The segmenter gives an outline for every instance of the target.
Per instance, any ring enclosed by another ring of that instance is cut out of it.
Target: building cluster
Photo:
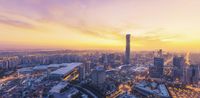
[[[0,68],[5,70],[6,69],[15,68],[20,66],[18,65],[25,66],[35,65],[42,64],[53,64],[62,63],[71,62],[80,61],[81,57],[82,56],[72,55],[67,55],[69,54],[63,55],[50,55],[52,54],[46,55],[42,55],[33,54],[29,55],[21,56],[16,56],[6,57],[0,58]]]
[[[172,97],[173,98],[185,98],[183,97],[187,98],[191,98],[189,97],[195,98],[199,98],[200,94],[200,90],[198,91],[192,89],[184,88],[177,88],[173,86],[169,87],[168,86],[168,90],[169,90]]]
[[[170,75],[171,79],[171,82],[173,82],[181,84],[198,84],[198,83],[200,79],[200,66],[196,65],[189,64],[191,65],[186,64],[186,61],[184,57],[182,56],[174,56],[172,60],[173,64],[171,67],[171,77]],[[166,65],[164,65],[164,58],[160,57],[155,57],[154,60],[154,64],[152,65],[150,65],[149,70],[149,75],[152,79],[153,78],[159,79],[164,81],[165,79],[166,81],[166,76],[164,72],[165,67],[170,67]]]
[[[126,38],[126,46],[125,53],[112,52],[112,53],[105,51],[101,52],[97,51],[56,51],[44,52],[22,53],[18,53],[0,58],[0,74],[3,76],[0,80],[0,97],[5,98],[52,98],[123,98],[163,98],[180,97],[181,93],[187,95],[187,91],[189,88],[193,96],[199,96],[200,94],[195,92],[193,95],[193,92],[197,89],[192,87],[200,86],[200,70],[198,65],[194,65],[187,63],[184,57],[180,56],[175,56],[169,53],[163,54],[161,49],[157,53],[151,52],[134,52],[134,54],[131,54],[130,45],[130,41],[131,35],[127,33]],[[13,72],[7,75],[3,73],[11,70]],[[187,89],[182,85],[187,85]],[[192,86],[188,86],[188,84],[192,84]],[[180,84],[183,88],[180,88]],[[176,86],[178,89],[177,91]]]
[[[17,98],[26,97],[48,97],[61,98],[65,98],[67,97],[62,94],[69,96],[84,96],[84,98],[88,98],[88,96],[95,96],[92,93],[80,87],[76,87],[70,84],[71,81],[81,81],[85,79],[85,66],[81,63],[63,63],[61,64],[39,65],[32,67],[27,67],[21,68],[17,70],[17,74],[11,78],[10,78],[9,82],[2,83],[0,87],[0,92],[1,90],[0,96],[7,98],[8,97],[13,97]],[[70,97],[73,98],[75,97]]]
[[[199,82],[200,76],[200,66],[196,65],[191,65],[193,64],[187,65],[185,62],[185,61],[184,57],[174,57],[173,60],[174,67],[173,70],[173,76],[174,80],[185,84],[197,84]]]
[[[162,78],[163,76],[164,63],[164,59],[162,58],[155,57],[154,59],[154,63],[152,67],[151,65],[149,68],[149,73],[150,77],[155,78]]]
[[[7,69],[16,68],[17,66],[20,62],[20,58],[18,56],[15,56],[11,57],[4,57],[0,58],[0,69]]]

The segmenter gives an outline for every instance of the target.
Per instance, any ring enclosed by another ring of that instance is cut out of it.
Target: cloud
[[[16,19],[11,19],[7,17],[1,16],[0,17],[0,23],[6,25],[11,26],[18,27],[22,28],[20,27],[25,28],[34,28],[34,25],[25,21],[23,21]]]

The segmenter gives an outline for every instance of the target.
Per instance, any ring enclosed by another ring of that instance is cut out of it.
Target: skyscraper
[[[164,59],[159,57],[155,57],[154,60],[154,66],[151,66],[149,69],[150,77],[155,78],[161,78],[163,75]]]
[[[128,34],[126,36],[126,45],[125,58],[125,64],[130,64],[130,36],[132,35]]]
[[[184,73],[184,71],[186,66],[185,65],[185,61],[184,57],[180,56],[179,58],[179,56],[175,56],[173,59],[173,66],[174,64],[173,72],[173,76],[174,80],[178,79],[182,81],[186,80],[184,78],[185,71]]]
[[[85,73],[86,69],[85,70],[86,66],[87,65],[83,64],[82,65],[78,67],[79,71],[79,81],[83,81],[85,79],[86,75],[85,76],[86,71]]]
[[[105,70],[103,66],[98,66],[92,71],[91,76],[91,77],[93,85],[100,87],[103,87],[101,86],[105,83],[106,75]]]
[[[193,84],[198,83],[199,79],[199,66],[197,65],[190,65],[188,69],[187,68],[187,72],[186,79],[187,83],[191,84],[189,83],[195,83]]]
[[[183,69],[183,68],[185,65],[185,61],[184,57],[179,57],[175,56],[173,59],[173,63],[174,67],[177,67],[179,69]]]

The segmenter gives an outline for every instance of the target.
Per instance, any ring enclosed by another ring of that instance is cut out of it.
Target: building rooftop
[[[45,65],[41,65],[33,67],[33,70],[47,70],[49,68]]]
[[[159,87],[160,91],[163,96],[169,96],[168,90],[167,89],[165,85],[164,84],[160,84],[158,87]]]
[[[137,72],[144,72],[148,70],[148,68],[146,67],[132,67],[131,70]]]
[[[96,70],[101,71],[105,70],[103,66],[98,66],[97,65]]]
[[[81,65],[83,63],[68,63],[66,67],[63,67],[52,72],[50,73],[53,74],[65,75],[69,73],[75,68]]]
[[[48,68],[52,68],[52,67],[56,68],[61,67],[65,67],[69,64],[71,63],[62,63],[60,64],[52,64],[48,65]]]
[[[72,67],[77,65],[81,63],[62,63],[60,64],[56,64],[44,65],[40,65],[33,67],[33,70],[47,70],[49,68],[55,68],[64,67],[68,67],[68,69],[70,65]]]
[[[126,68],[134,67],[129,64],[125,64],[127,65],[122,65],[117,68],[120,70]]]
[[[154,83],[150,82],[146,82],[144,81],[140,83],[135,86],[136,88],[136,90],[144,91],[142,92],[146,95],[151,94],[156,94],[160,96],[169,97],[170,97],[169,93],[165,85],[163,84],[159,84],[152,82]],[[157,85],[159,86],[156,86]]]
[[[24,68],[21,68],[16,71],[20,72],[29,72],[33,71],[32,68],[33,67],[28,67]]]
[[[116,98],[136,98],[136,96],[129,94],[125,93],[121,95]]]
[[[61,89],[62,89],[68,85],[70,83],[64,82],[60,82],[60,83],[51,88],[52,89],[48,92],[53,93],[60,93]]]

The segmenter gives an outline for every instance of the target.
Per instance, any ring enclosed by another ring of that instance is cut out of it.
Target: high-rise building
[[[162,58],[154,58],[154,65],[156,68],[160,78],[161,76],[162,78],[164,66],[164,59]]]
[[[130,64],[130,39],[131,35],[129,34],[127,34],[126,37],[126,45],[125,58],[125,64]]]
[[[198,83],[199,79],[199,72],[200,70],[198,65],[190,65],[188,69],[187,70],[187,78],[186,79],[187,83],[191,83],[189,84],[193,83],[191,84],[195,83]]]
[[[165,59],[161,58],[155,57],[154,60],[154,66],[153,66],[149,68],[150,76],[150,77],[155,78],[161,78],[163,74],[164,60]]]
[[[91,76],[93,85],[100,87],[105,83],[106,75],[105,70],[103,66],[98,66],[92,71]]]
[[[87,61],[85,64],[85,69],[86,77],[87,75],[88,77],[91,72],[91,61]]]
[[[185,66],[185,61],[184,57],[180,57],[176,56],[173,58],[173,63],[174,67],[178,67],[176,68],[181,69]]]
[[[85,79],[86,75],[85,72],[86,74],[85,69],[86,65],[85,64],[81,64],[83,65],[79,66],[79,80],[81,81]]]
[[[184,57],[180,56],[182,57],[175,56],[173,59],[173,66],[174,64],[173,72],[173,76],[174,80],[178,80],[177,79],[183,82],[184,82],[186,77],[185,78],[186,74],[186,68],[185,61]]]

